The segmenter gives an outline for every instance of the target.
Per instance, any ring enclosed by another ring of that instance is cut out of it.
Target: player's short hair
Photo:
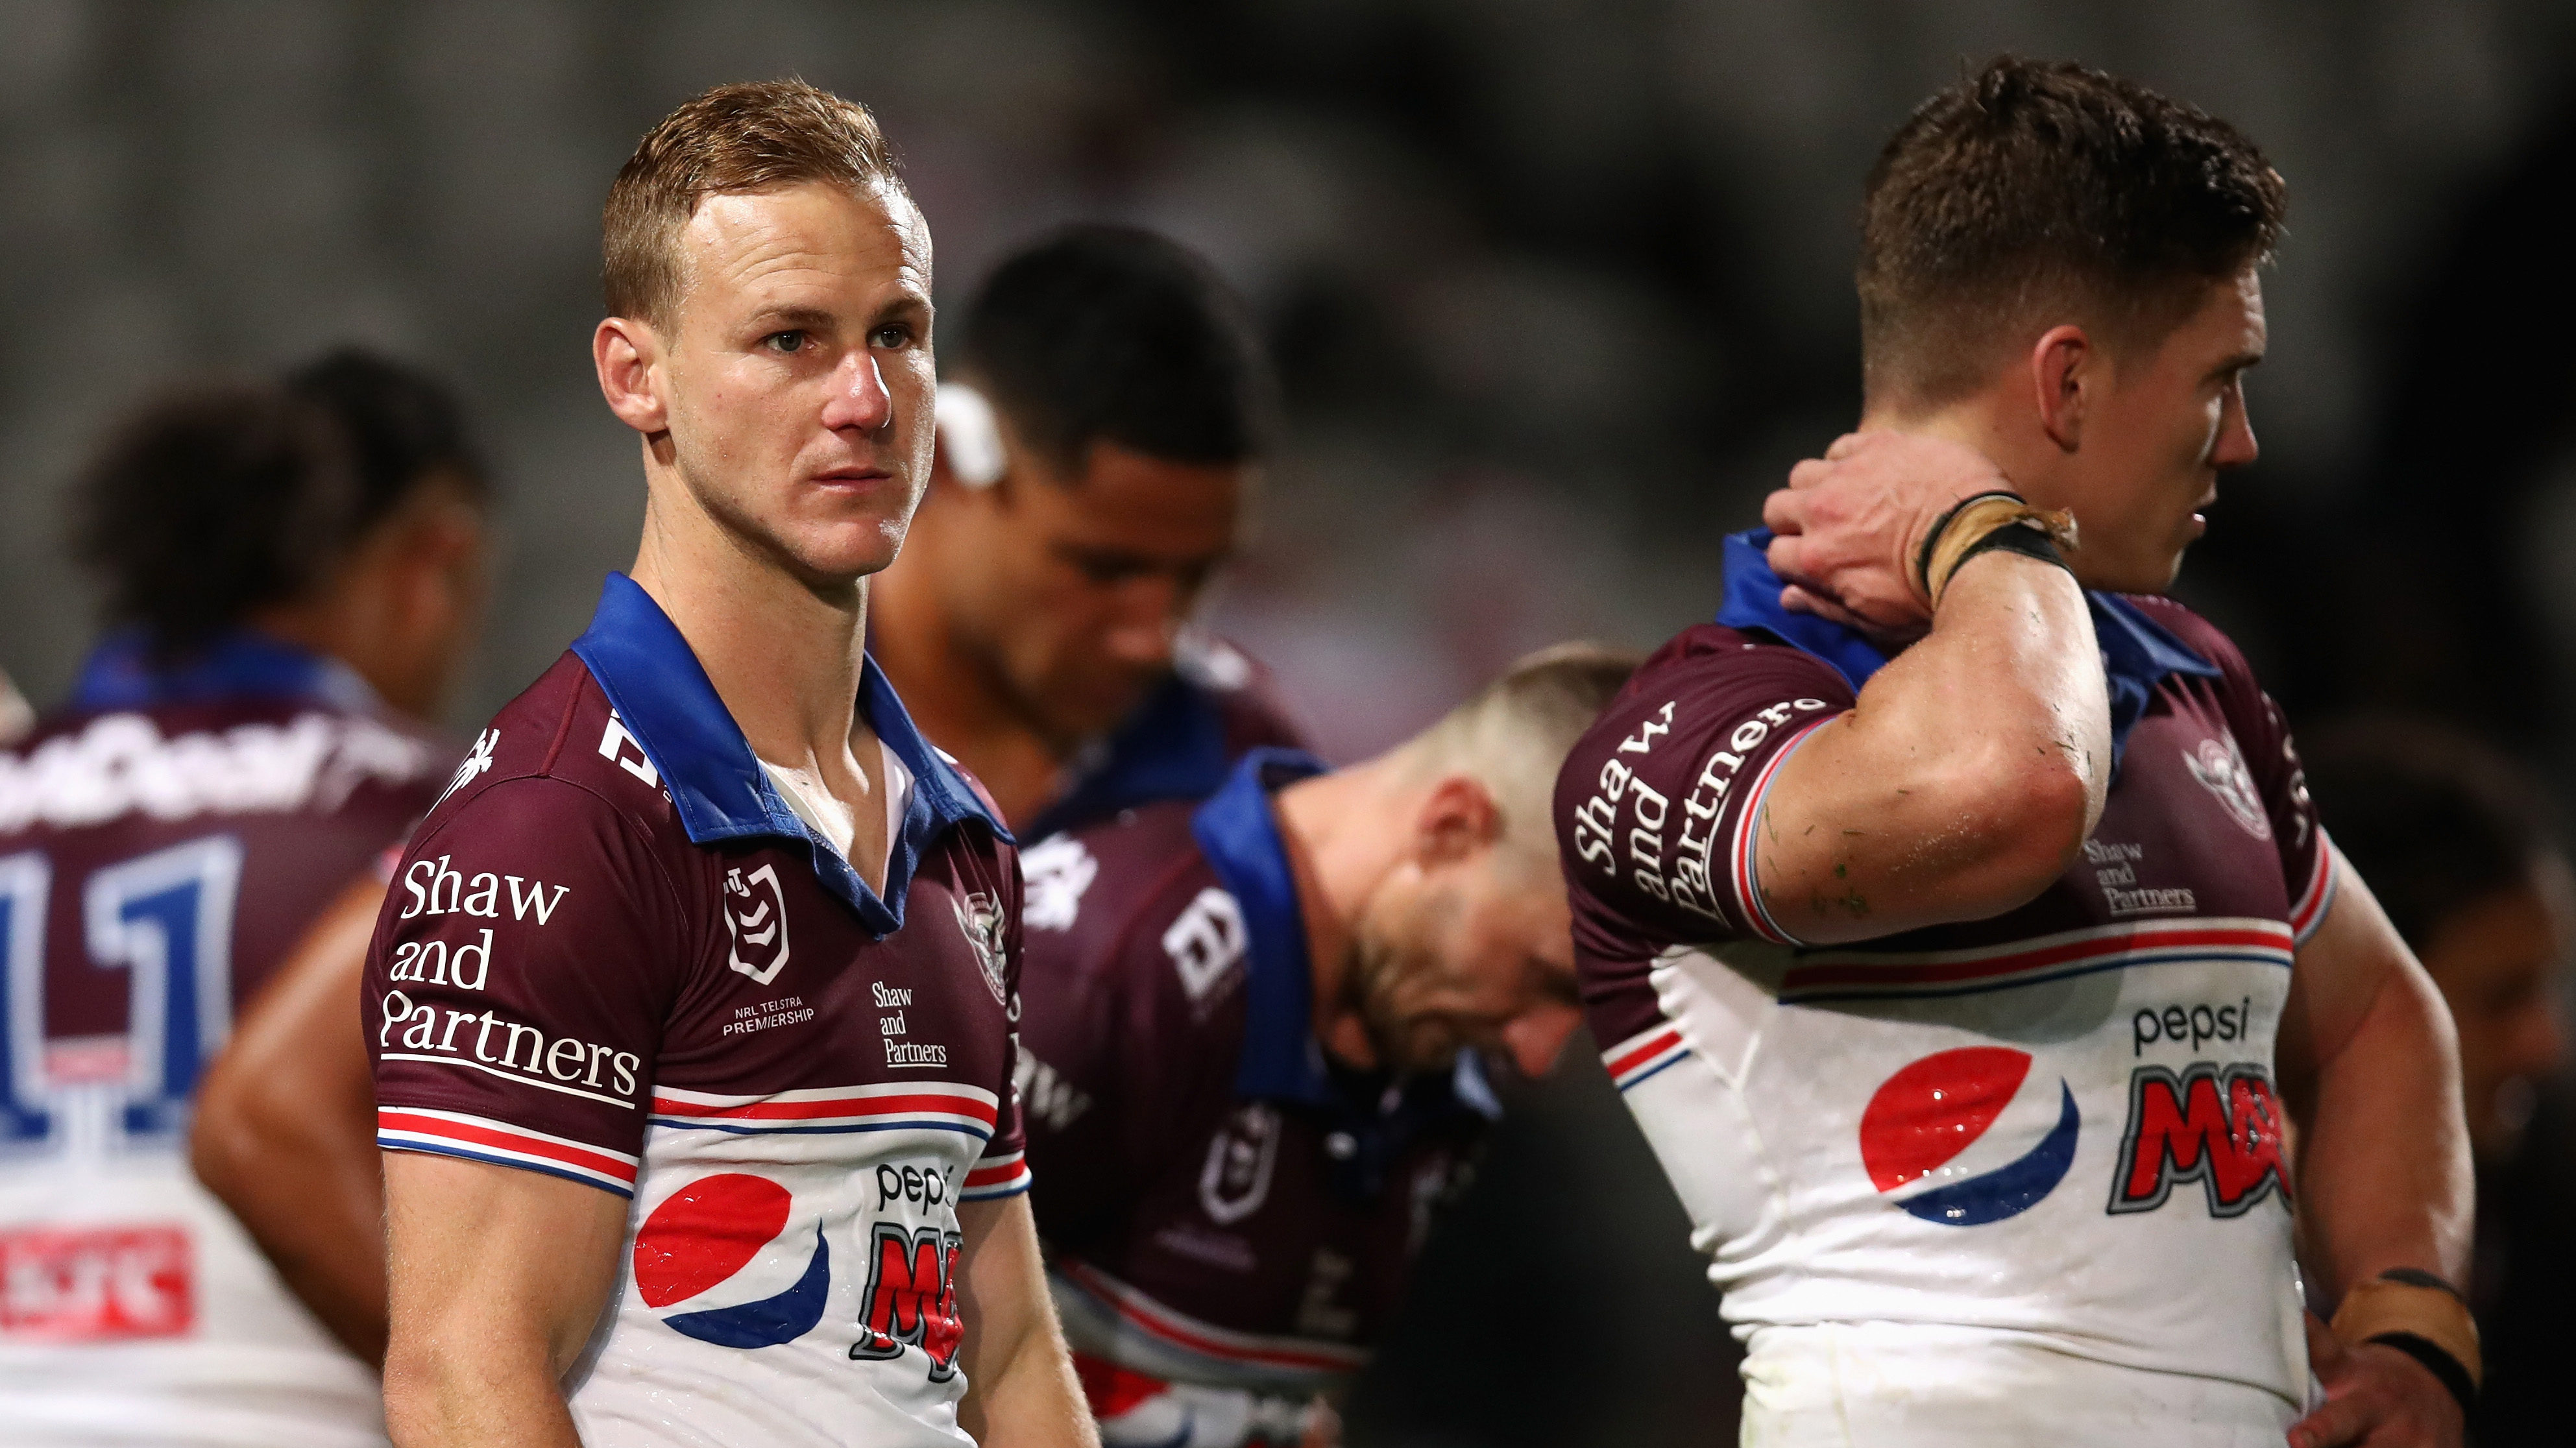
[[[2317,733],[2303,747],[2307,784],[2321,820],[2385,909],[2402,938],[2419,952],[2454,914],[2502,891],[2531,883],[2534,868],[2558,850],[2539,783],[2495,749],[2451,727],[2419,719],[2383,718],[2349,723]]]
[[[840,186],[857,195],[881,188],[905,195],[890,148],[873,116],[864,106],[795,79],[721,85],[687,100],[648,131],[618,173],[603,209],[603,294],[608,313],[665,327],[673,318],[686,280],[677,239],[703,201],[710,195],[763,193],[816,182]]]
[[[434,476],[448,479],[474,502],[486,497],[485,469],[466,435],[456,395],[424,372],[357,349],[341,349],[291,371],[283,381],[198,382],[163,392],[111,426],[76,479],[71,498],[72,554],[102,579],[108,623],[142,627],[163,659],[181,657],[238,625],[256,609],[301,598],[323,583],[359,540]]]
[[[1555,779],[1574,746],[1626,684],[1644,658],[1640,653],[1589,642],[1568,642],[1525,655],[1406,746],[1428,770],[1467,772],[1487,787],[1503,814],[1503,839],[1519,853],[1555,869],[1556,845],[1550,811]]]
[[[1861,305],[1865,389],[1872,403],[1936,407],[1971,392],[1991,375],[2002,347],[2065,320],[2095,328],[2111,346],[2155,346],[2187,317],[2210,283],[2226,281],[2267,260],[2283,232],[2285,184],[2252,141],[2230,124],[2118,77],[2077,65],[2004,56],[1924,102],[1887,143],[1867,181],[1856,279]]]
[[[1136,228],[1084,224],[1065,229],[1005,259],[970,302],[954,356],[956,375],[984,392],[1024,442],[1067,469],[1078,469],[1093,442],[1104,440],[1168,461],[1223,465],[1250,461],[1266,449],[1272,428],[1277,387],[1245,305],[1202,258],[1168,238]]]

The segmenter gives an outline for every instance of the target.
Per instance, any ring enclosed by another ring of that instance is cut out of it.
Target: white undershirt
[[[797,816],[847,860],[856,835],[855,815],[850,807],[824,787],[818,775],[811,772],[791,769],[761,758],[760,765]],[[913,784],[913,776],[881,738],[878,742],[886,823],[884,852],[869,875],[882,886],[890,863],[893,844],[899,834]]]

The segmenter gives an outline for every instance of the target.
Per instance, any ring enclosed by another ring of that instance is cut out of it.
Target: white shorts
[[[2025,1448],[2278,1448],[2302,1410],[2270,1390],[2231,1380],[2148,1371],[2075,1356],[2037,1335],[1915,1324],[1871,1323],[1755,1328],[1749,1339],[1740,1443],[1746,1448]]]

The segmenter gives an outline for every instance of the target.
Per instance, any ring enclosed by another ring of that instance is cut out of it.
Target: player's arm
[[[1026,1193],[995,1200],[962,1202],[957,1210],[962,1231],[960,1308],[965,1327],[958,1358],[969,1388],[959,1407],[959,1422],[982,1448],[1096,1448],[1098,1441],[1049,1296]]]
[[[2298,949],[2278,1049],[2284,1099],[2299,1127],[2296,1178],[2307,1277],[2320,1299],[2335,1303],[2396,1269],[2401,1303],[2408,1273],[2427,1273],[2454,1285],[2465,1281],[2473,1220],[2473,1184],[2452,1023],[2439,993],[2363,882],[2336,851],[2337,891],[2315,933]],[[2310,1340],[2330,1401],[2293,1430],[2297,1448],[2353,1443],[2457,1444],[2461,1416],[2448,1391],[2420,1362],[2384,1344],[2339,1342],[2318,1328]],[[2427,1335],[2450,1310],[2437,1290],[2420,1288],[2412,1310],[2424,1311]]]
[[[2059,875],[2100,816],[2111,767],[2106,687],[2085,597],[2066,568],[2000,549],[1960,564],[1929,613],[1929,630],[1865,683],[1854,707],[1807,736],[1786,758],[1741,828],[1749,834],[1766,912],[1791,939],[1815,944],[1874,938],[1930,924],[1986,918],[2026,903]],[[1803,463],[1764,514],[1779,536],[1769,557],[1803,605],[1904,634],[1924,603],[1911,578],[1926,539],[1959,498],[2009,485],[1981,454],[1940,440],[1880,431],[1840,440],[1826,461]]]
[[[278,974],[240,1021],[228,1045],[203,1079],[191,1129],[192,1161],[199,1177],[238,1217],[289,1287],[341,1342],[368,1364],[381,1364],[387,1343],[383,1173],[374,1139],[375,1105],[371,1068],[357,1020],[368,945],[386,889],[369,875],[354,883],[318,917]]]
[[[444,1156],[388,1151],[384,1157],[388,1210],[392,1337],[384,1375],[388,1430],[403,1448],[485,1445],[579,1448],[559,1382],[581,1353],[615,1283],[628,1210],[625,1198],[544,1174]]]

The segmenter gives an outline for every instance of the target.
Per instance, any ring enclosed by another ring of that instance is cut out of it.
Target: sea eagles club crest
[[[2244,758],[2232,738],[2224,742],[2206,738],[2195,753],[2185,752],[2184,760],[2193,777],[2218,798],[2238,824],[2256,839],[2269,841],[2273,834],[2259,794]]]
[[[953,909],[959,928],[974,951],[984,980],[997,1004],[1008,1006],[1004,969],[1003,920],[994,897],[986,892],[974,891],[965,894],[953,904]]]

